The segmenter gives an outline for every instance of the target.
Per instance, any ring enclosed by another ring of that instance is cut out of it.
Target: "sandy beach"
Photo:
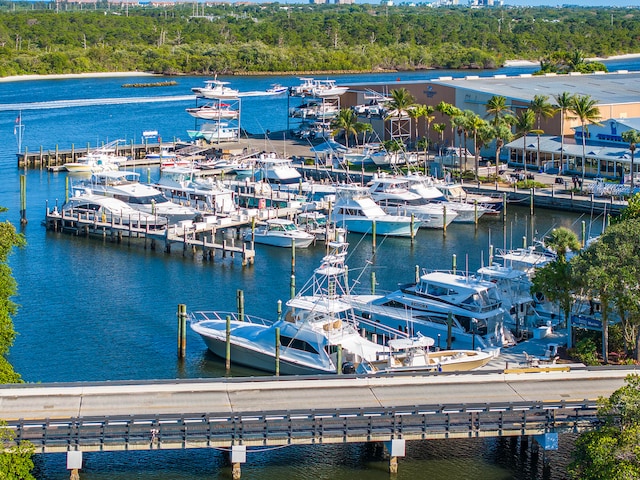
[[[156,74],[145,72],[138,72],[135,71],[131,72],[96,72],[92,73],[70,74],[35,75],[9,76],[0,78],[0,82],[24,81],[37,80],[67,79],[82,78],[121,77],[144,76],[159,76]]]
[[[616,55],[608,57],[598,57],[588,58],[585,60],[592,61],[602,61],[624,59],[636,58],[640,58],[640,53],[634,53],[632,54]],[[522,60],[508,60],[504,62],[504,67],[511,67],[534,66],[538,66],[540,61]]]

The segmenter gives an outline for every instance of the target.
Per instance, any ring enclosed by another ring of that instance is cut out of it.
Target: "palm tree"
[[[560,172],[562,172],[562,162],[564,159],[564,125],[565,119],[569,119],[573,117],[567,117],[567,114],[570,110],[575,98],[575,95],[568,92],[564,92],[554,96],[558,110],[561,112],[561,149],[559,167]]]
[[[425,114],[424,116],[427,124],[426,129],[425,135],[427,139],[427,145],[426,154],[428,159],[428,150],[430,142],[429,135],[430,137],[431,124],[435,117],[433,114],[435,111],[435,107],[431,105],[425,105]]]
[[[433,125],[433,129],[437,134],[438,132],[439,140],[439,155],[442,156],[442,145],[444,141],[444,131],[446,127],[446,123],[437,123]]]
[[[557,110],[552,104],[548,102],[548,95],[535,95],[531,103],[529,108],[534,112],[537,123],[537,149],[536,166],[540,168],[540,135],[545,132],[541,129],[541,122],[542,118],[551,118],[556,114]]]
[[[520,112],[515,119],[514,127],[518,136],[522,136],[523,140],[523,165],[526,169],[526,139],[528,134],[533,132],[535,130],[533,128],[536,120],[534,111],[532,109],[528,109]]]
[[[473,134],[474,156],[475,163],[474,164],[474,172],[475,180],[478,181],[479,161],[479,145],[478,136],[479,132],[487,122],[480,117],[480,116],[469,110],[465,111],[465,116],[467,119],[467,129]]]
[[[507,106],[507,99],[503,96],[493,96],[488,100],[486,107],[486,116],[493,117],[492,123],[494,126],[498,126],[501,119],[507,115],[512,115],[513,111]]]
[[[629,149],[631,152],[631,159],[630,163],[631,179],[630,194],[633,195],[634,185],[634,153],[636,148],[636,144],[640,142],[640,132],[631,128],[630,130],[624,131],[621,135],[623,140],[629,143]]]
[[[513,121],[513,117],[509,116],[502,119],[499,124],[493,126],[494,137],[496,142],[496,168],[495,172],[496,180],[497,182],[499,175],[499,165],[500,151],[504,144],[505,143],[511,140],[512,136],[511,127],[509,122]]]
[[[349,148],[349,136],[353,134],[357,136],[358,131],[355,125],[358,123],[356,115],[352,109],[346,108],[340,110],[337,116],[331,121],[330,126],[332,130],[332,134],[335,136],[343,132],[345,137],[345,146]]]
[[[356,146],[358,143],[358,138],[359,134],[363,133],[363,143],[366,143],[366,134],[368,133],[372,133],[374,130],[373,126],[369,123],[363,122],[357,122],[354,126],[355,129],[357,133],[356,136]]]
[[[549,237],[544,244],[556,252],[559,261],[566,262],[566,256],[569,251],[576,251],[580,250],[581,246],[580,242],[574,232],[568,228],[564,227],[558,227],[552,231]]]
[[[417,142],[419,137],[418,126],[419,122],[417,121],[422,117],[426,116],[426,105],[414,105],[413,107],[408,109],[407,112],[408,116],[415,122],[415,142]]]
[[[449,116],[451,119],[456,116],[462,114],[462,111],[458,108],[451,104],[441,101],[434,109],[444,115]],[[454,134],[455,126],[451,120],[451,130],[452,145],[453,147]]]
[[[597,106],[598,100],[592,99],[590,95],[580,95],[575,97],[570,108],[570,110],[580,121],[582,128],[582,148],[583,152],[582,165],[582,171],[581,188],[584,183],[586,170],[586,137],[588,132],[587,128],[587,124],[602,125],[598,120],[600,117],[600,112]]]
[[[466,117],[462,114],[451,117],[452,127],[455,127],[458,135],[458,141],[459,145],[458,149],[460,162],[462,159],[462,151],[463,145],[465,148],[465,157],[464,171],[468,170],[467,169],[466,146]],[[463,171],[462,164],[460,166],[460,175],[462,176]],[[465,141],[463,143],[462,138],[464,134]]]

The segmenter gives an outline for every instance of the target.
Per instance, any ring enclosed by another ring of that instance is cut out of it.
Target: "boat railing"
[[[236,312],[224,311],[197,311],[189,313],[189,319],[191,323],[198,323],[208,321],[224,321],[228,318],[232,321],[245,322],[249,324],[257,324],[267,326],[274,324],[276,320],[270,320],[255,316],[246,314],[240,314]]]

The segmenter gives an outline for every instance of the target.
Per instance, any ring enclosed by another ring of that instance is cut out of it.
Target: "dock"
[[[243,242],[237,234],[227,239],[220,239],[218,233],[230,229],[238,229],[242,227],[250,227],[253,222],[280,217],[292,217],[298,210],[289,208],[243,209],[232,215],[224,217],[212,215],[203,215],[201,222],[184,221],[160,230],[155,230],[136,224],[135,220],[125,223],[108,222],[93,213],[71,211],[64,212],[55,207],[51,209],[47,207],[44,223],[47,230],[57,232],[68,232],[80,236],[100,236],[115,243],[121,243],[126,239],[130,242],[135,239],[139,239],[145,247],[154,250],[161,246],[166,253],[170,253],[174,245],[181,246],[183,253],[190,252],[195,255],[199,250],[205,260],[213,261],[217,253],[220,258],[233,257],[240,258],[243,266],[254,265],[256,253],[252,242]]]

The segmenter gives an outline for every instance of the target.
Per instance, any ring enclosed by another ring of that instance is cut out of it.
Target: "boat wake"
[[[182,95],[180,96],[166,96],[144,97],[129,97],[107,98],[76,99],[70,100],[61,100],[42,102],[29,102],[6,104],[0,104],[0,111],[35,110],[89,106],[127,104],[165,102],[178,102],[194,100],[196,95]]]

